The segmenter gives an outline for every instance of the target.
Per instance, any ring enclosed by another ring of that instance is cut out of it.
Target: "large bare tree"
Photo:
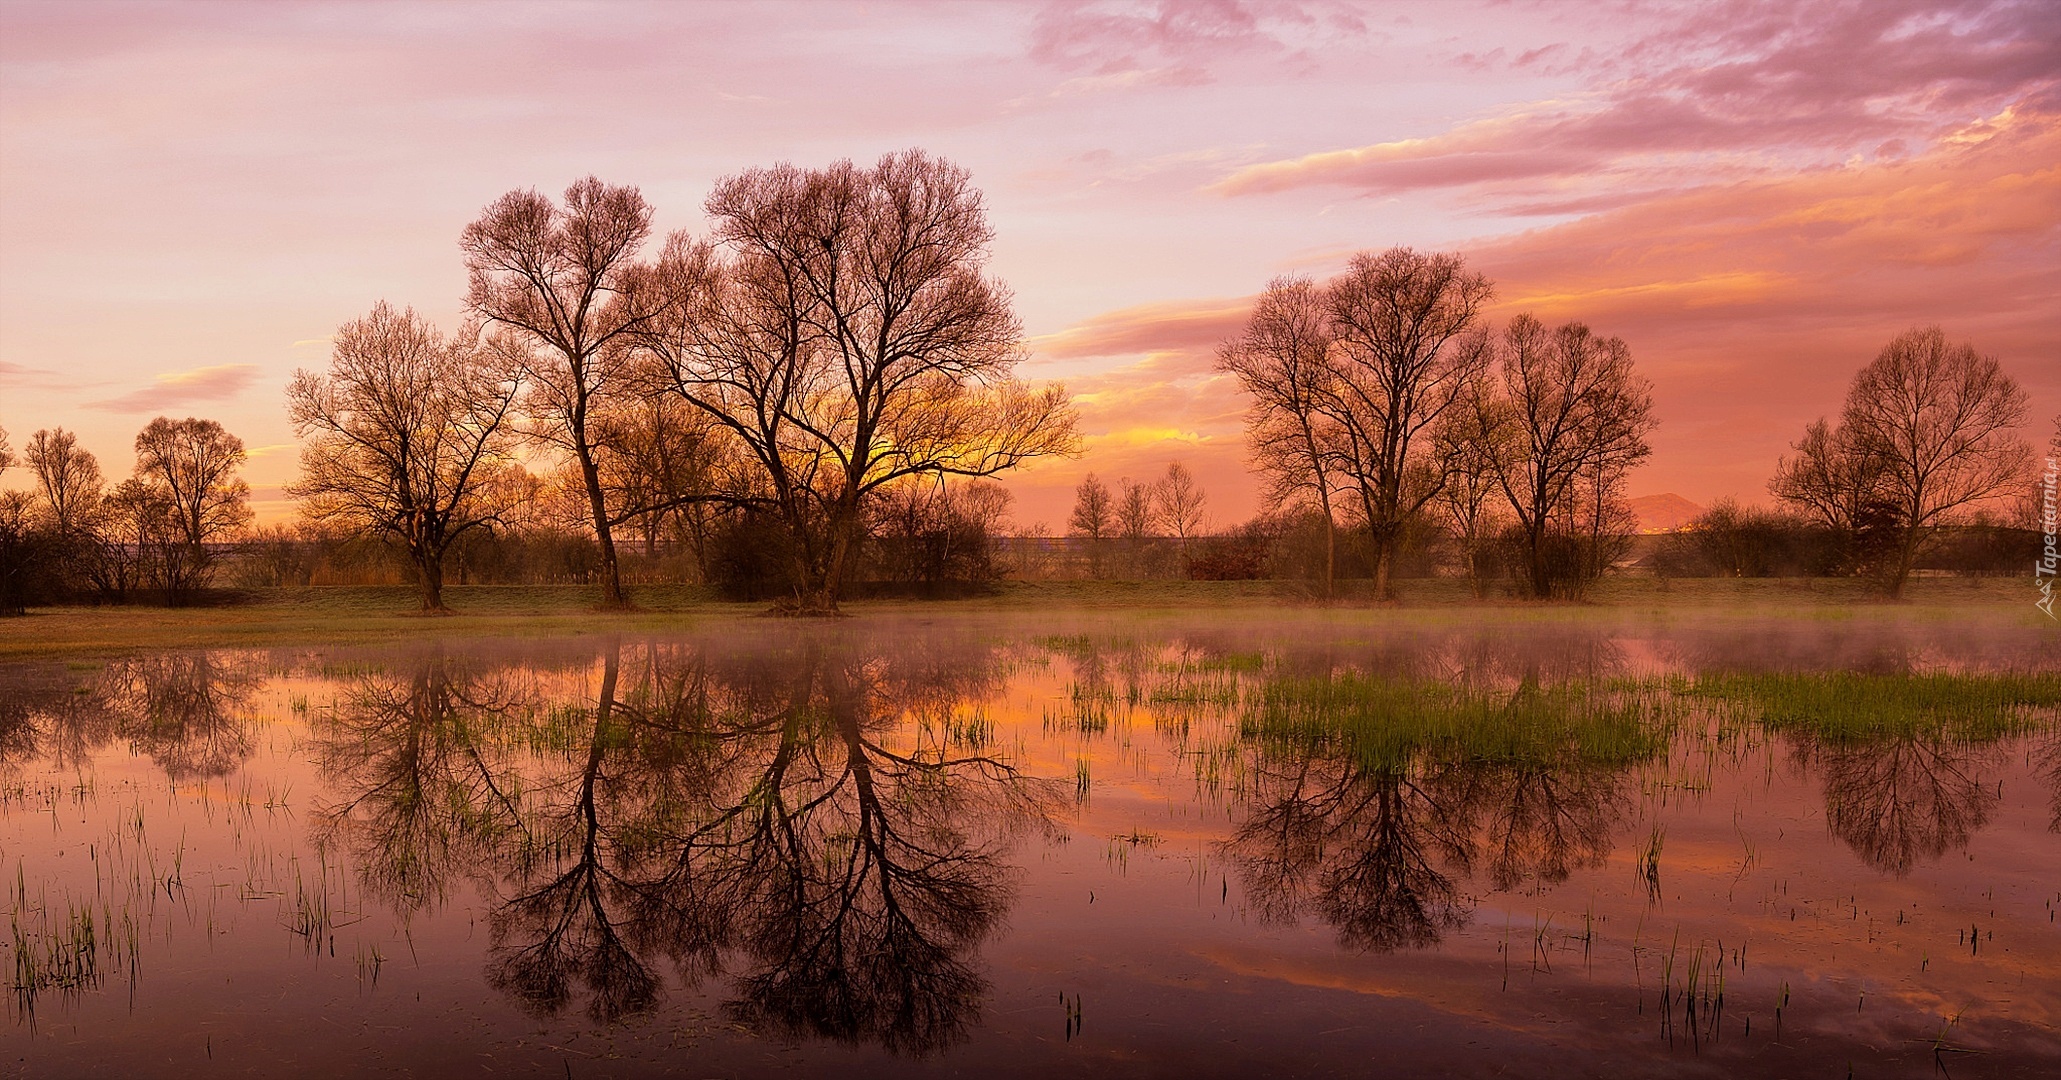
[[[533,190],[509,192],[489,206],[460,236],[469,276],[468,309],[496,331],[489,340],[521,367],[527,389],[526,409],[537,422],[536,434],[570,456],[584,486],[601,561],[604,606],[627,607],[612,532],[613,517],[603,483],[594,421],[612,401],[637,389],[628,378],[630,336],[665,309],[665,304],[640,304],[625,291],[645,278],[636,259],[650,231],[651,209],[635,187],[607,185],[590,176],[568,187],[561,207]]]
[[[1425,461],[1432,440],[1419,437],[1454,405],[1489,359],[1465,332],[1475,324],[1494,287],[1484,276],[1467,270],[1461,257],[1396,248],[1378,254],[1360,253],[1327,289],[1334,342],[1328,354],[1333,375],[1326,385],[1334,404],[1328,409],[1344,435],[1337,457],[1354,485],[1373,548],[1377,593],[1386,598],[1397,546],[1405,525],[1439,490],[1447,473],[1442,463]]]
[[[465,340],[452,341],[409,308],[397,311],[382,301],[367,315],[343,325],[336,333],[328,375],[298,370],[286,392],[295,432],[304,438],[301,477],[287,490],[302,501],[302,513],[312,521],[340,523],[392,537],[405,548],[417,571],[422,611],[443,613],[443,555],[457,539],[499,519],[491,479],[515,434],[511,422],[520,383],[513,368],[498,354]]]
[[[1597,337],[1584,323],[1572,322],[1550,330],[1530,315],[1514,316],[1497,343],[1497,370],[1468,401],[1474,415],[1475,439],[1517,521],[1532,596],[1579,595],[1602,565],[1594,556],[1619,514],[1614,506],[1623,475],[1651,452],[1644,438],[1653,427],[1650,383],[1633,370],[1630,349],[1621,339]]]
[[[1894,513],[1897,542],[1882,575],[1890,596],[1900,596],[1915,563],[1939,526],[1951,523],[1959,512],[2002,496],[2023,480],[2031,463],[2031,446],[2015,432],[2026,416],[2027,396],[1993,357],[1980,355],[1970,344],[1951,344],[1938,326],[1911,329],[1897,336],[1853,379],[1841,418],[1839,436],[1868,461],[1877,495]]]
[[[1303,494],[1314,495],[1327,520],[1327,581],[1335,570],[1336,495],[1349,494],[1372,541],[1377,594],[1390,597],[1393,563],[1407,523],[1441,490],[1449,471],[1427,431],[1454,407],[1489,360],[1480,336],[1468,334],[1493,292],[1493,285],[1456,255],[1422,253],[1402,247],[1354,256],[1344,274],[1321,286],[1296,278],[1275,279],[1261,297],[1243,335],[1220,350],[1219,367],[1234,373],[1253,398],[1247,433],[1275,501]]]
[[[1338,482],[1335,459],[1342,430],[1328,408],[1336,401],[1330,364],[1332,337],[1329,304],[1323,289],[1307,277],[1281,277],[1271,281],[1256,303],[1243,334],[1220,348],[1217,367],[1234,375],[1251,399],[1246,418],[1250,460],[1265,480],[1265,500],[1273,508],[1312,498],[1323,518],[1325,530],[1324,595],[1333,592],[1336,571],[1337,517],[1333,504]]]
[[[991,476],[1037,457],[1070,452],[1076,443],[1074,413],[1058,386],[1035,391],[1010,376],[1022,352],[1020,328],[1005,287],[982,272],[993,230],[966,170],[912,150],[885,157],[870,169],[845,161],[814,171],[786,165],[748,171],[721,182],[706,203],[716,247],[669,242],[648,307],[656,330],[642,339],[663,364],[676,391],[731,432],[760,468],[765,502],[781,517],[792,538],[793,609],[803,613],[833,612],[862,540],[869,496],[911,476]]]

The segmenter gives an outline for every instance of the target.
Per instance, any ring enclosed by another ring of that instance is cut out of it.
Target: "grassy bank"
[[[1460,581],[1404,581],[1398,603],[1376,604],[1353,583],[1331,604],[1320,604],[1305,588],[1281,582],[1012,582],[985,596],[959,600],[859,600],[846,605],[853,616],[884,613],[1171,612],[1228,609],[1364,612],[1370,618],[1443,621],[1615,618],[1769,614],[1835,620],[1894,610],[1900,618],[1951,620],[1974,617],[2023,621],[2028,629],[2061,631],[2032,606],[2035,592],[2027,579],[1929,579],[1915,582],[1905,600],[1890,603],[1851,580],[1713,579],[1660,582],[1646,577],[1606,581],[1584,604],[1547,604],[1504,598],[1474,600]],[[622,615],[595,611],[598,591],[590,586],[452,586],[445,593],[456,615],[432,619],[413,614],[414,594],[405,586],[249,589],[235,603],[204,608],[76,607],[37,609],[25,617],[0,619],[0,658],[63,655],[107,655],[167,648],[371,643],[416,637],[556,636],[656,630],[761,615],[766,604],[722,602],[701,586],[643,586],[632,591],[639,611]]]

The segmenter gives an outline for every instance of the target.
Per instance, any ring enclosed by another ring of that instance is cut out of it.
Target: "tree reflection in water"
[[[1453,634],[1397,654],[1376,652],[1345,670],[1331,657],[1279,656],[1273,677],[1256,678],[1244,700],[1263,703],[1245,721],[1245,818],[1225,847],[1261,915],[1281,921],[1312,913],[1337,929],[1344,947],[1374,951],[1430,946],[1468,921],[1474,905],[1455,880],[1480,872],[1495,890],[1557,884],[1577,869],[1602,864],[1612,849],[1611,831],[1630,813],[1629,769],[1661,752],[1665,738],[1640,733],[1640,701],[1612,702],[1587,690],[1623,665],[1621,649],[1595,635],[1565,634],[1528,649],[1476,635]]]
[[[124,740],[134,753],[149,757],[173,782],[220,777],[238,769],[254,748],[251,700],[266,674],[258,658],[248,654],[216,651],[154,654],[111,661],[86,679],[57,665],[19,666],[0,675],[0,765],[21,764],[44,754],[65,767],[82,767],[101,747]]]
[[[502,786],[521,776],[523,733],[540,710],[536,681],[525,668],[489,664],[434,648],[395,670],[376,670],[356,676],[316,726],[315,752],[325,772],[340,779],[345,796],[316,816],[318,839],[345,839],[358,855],[358,875],[367,894],[404,914],[442,906],[454,881],[489,870],[503,848],[518,848],[528,839],[520,789]]]
[[[1246,892],[1265,919],[1288,922],[1310,911],[1338,929],[1342,944],[1363,951],[1434,945],[1443,931],[1464,925],[1472,911],[1434,857],[1440,854],[1464,868],[1472,847],[1439,776],[1419,777],[1402,768],[1365,766],[1348,754],[1327,753],[1313,744],[1306,754],[1268,755],[1253,772],[1250,813],[1224,848],[1242,875]]]
[[[1028,777],[989,750],[966,708],[1000,689],[1000,664],[993,650],[947,640],[862,642],[825,635],[744,645],[709,643],[606,646],[584,705],[572,709],[546,691],[515,692],[436,655],[415,659],[404,675],[369,676],[340,704],[325,739],[332,772],[356,790],[329,815],[391,900],[428,897],[462,864],[500,900],[491,920],[490,982],[539,1012],[558,1013],[584,993],[589,1015],[604,1022],[652,1007],[662,992],[661,961],[688,987],[714,974],[730,979],[733,1016],[769,1028],[921,1054],[955,1043],[977,1018],[987,989],[973,952],[998,926],[1014,892],[1007,854],[1024,828],[1047,824],[1059,788]]]
[[[1481,871],[1495,890],[1558,884],[1579,868],[1601,865],[1612,851],[1612,831],[1628,812],[1629,763],[1586,762],[1573,758],[1535,764],[1442,758],[1432,746],[1403,764],[1362,763],[1350,748],[1311,743],[1292,751],[1273,747],[1252,768],[1248,815],[1225,847],[1262,915],[1278,921],[1313,913],[1337,929],[1344,947],[1376,952],[1437,944],[1444,931],[1465,926],[1473,904],[1455,885],[1455,877]]]
[[[1820,777],[1824,786],[1828,828],[1870,867],[1900,877],[1919,865],[1938,860],[1949,850],[1965,849],[1972,834],[1986,824],[2001,796],[1992,775],[2002,757],[1999,745],[1961,742],[1936,733],[1911,733],[1846,743],[1800,737],[1795,748],[1796,757]]]

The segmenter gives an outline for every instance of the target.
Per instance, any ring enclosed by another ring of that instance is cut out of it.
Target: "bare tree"
[[[1633,371],[1630,350],[1621,339],[1596,337],[1582,322],[1569,323],[1551,331],[1529,314],[1513,318],[1498,344],[1498,369],[1489,391],[1470,398],[1476,441],[1493,466],[1498,485],[1517,519],[1531,593],[1536,597],[1580,594],[1603,563],[1595,555],[1617,515],[1610,505],[1623,474],[1651,453],[1644,436],[1653,428],[1650,383]]]
[[[141,431],[136,440],[136,476],[167,520],[166,556],[177,561],[164,567],[162,582],[175,596],[198,584],[213,559],[207,545],[243,527],[251,518],[248,483],[236,475],[246,458],[243,442],[215,421],[192,418],[177,421],[158,416]]]
[[[1456,402],[1488,361],[1487,350],[1465,335],[1494,291],[1486,277],[1467,271],[1461,257],[1395,248],[1380,254],[1360,253],[1327,291],[1334,343],[1328,354],[1333,377],[1324,384],[1334,403],[1326,410],[1343,430],[1337,458],[1353,482],[1374,549],[1377,594],[1389,597],[1392,566],[1403,527],[1439,490],[1446,472],[1440,464],[1423,462],[1428,441],[1418,437]]]
[[[302,475],[288,493],[304,501],[301,512],[313,522],[334,522],[390,536],[403,545],[417,570],[422,611],[442,613],[443,558],[450,545],[467,533],[496,521],[500,508],[488,497],[491,469],[503,459],[514,434],[510,422],[519,385],[515,373],[499,357],[468,342],[450,340],[411,309],[397,311],[382,301],[366,316],[343,325],[336,333],[328,375],[298,370],[287,390],[289,412],[298,435],[312,438],[302,449]]]
[[[651,209],[635,187],[609,186],[590,176],[568,187],[561,207],[533,190],[509,192],[489,206],[460,236],[469,276],[468,309],[498,330],[491,341],[521,367],[528,390],[526,408],[538,423],[537,434],[569,455],[580,473],[601,558],[605,607],[622,608],[630,603],[622,586],[593,427],[596,416],[608,402],[623,393],[631,335],[665,309],[663,304],[640,304],[625,291],[644,278],[635,259],[650,230]]]
[[[30,496],[23,492],[0,489],[0,617],[19,615],[25,612],[28,591],[32,578],[37,574],[41,545],[31,518]],[[0,476],[17,463],[4,428],[0,428]]]
[[[1184,541],[1198,534],[1202,527],[1204,507],[1207,501],[1206,494],[1186,467],[1178,462],[1171,462],[1165,473],[1152,487],[1155,517],[1168,534]]]
[[[1123,477],[1119,482],[1114,507],[1115,532],[1133,543],[1141,541],[1150,536],[1155,519],[1154,488],[1150,485],[1135,482]]]
[[[1863,448],[1844,425],[1834,429],[1823,417],[1808,426],[1803,437],[1791,446],[1795,456],[1781,458],[1768,490],[1779,499],[1792,504],[1839,535],[1856,535],[1875,514],[1880,500],[1883,462]]]
[[[1335,580],[1337,528],[1333,499],[1338,479],[1334,462],[1342,430],[1327,407],[1336,402],[1330,365],[1332,331],[1328,301],[1323,290],[1307,277],[1282,277],[1271,281],[1258,300],[1243,335],[1219,349],[1218,368],[1234,374],[1251,399],[1246,418],[1250,459],[1266,480],[1265,499],[1275,509],[1304,498],[1313,498],[1325,522],[1325,596],[1331,595]]]
[[[78,445],[76,435],[60,427],[35,432],[25,451],[26,461],[36,474],[51,521],[61,537],[74,537],[89,525],[101,499],[103,483],[100,469],[93,454]]]
[[[1885,501],[1895,509],[1899,543],[1885,575],[1890,596],[1899,596],[1918,557],[1938,527],[1953,521],[1958,512],[2001,496],[2019,482],[2031,463],[2030,445],[2014,432],[2024,418],[2028,397],[1992,357],[1980,356],[1970,344],[1951,345],[1939,326],[1912,329],[1897,336],[1854,378],[1840,424],[1856,447],[1879,467],[1878,487]]]
[[[1464,404],[1449,411],[1434,430],[1434,457],[1448,465],[1448,475],[1434,503],[1458,545],[1464,569],[1475,598],[1485,598],[1498,566],[1496,547],[1500,531],[1509,518],[1501,511],[1495,457],[1476,429],[1480,397],[1491,390],[1485,383],[1477,385]]]
[[[1074,535],[1097,541],[1111,534],[1113,525],[1112,498],[1108,488],[1092,473],[1088,473],[1076,488],[1076,501],[1069,520],[1069,532]]]
[[[721,182],[706,204],[720,248],[699,247],[675,237],[656,275],[668,299],[645,346],[660,358],[678,393],[730,431],[758,465],[763,489],[793,539],[794,610],[803,613],[833,612],[862,538],[869,496],[907,476],[989,477],[1037,457],[1071,452],[1076,443],[1074,415],[1060,387],[1033,390],[1010,377],[1023,348],[1006,288],[981,272],[992,233],[978,192],[964,169],[914,150],[885,157],[870,169],[844,161],[816,171],[786,165],[748,171]]]
[[[631,527],[643,540],[647,556],[655,554],[662,535],[691,539],[698,554],[708,526],[708,510],[749,485],[738,473],[729,433],[673,393],[650,393],[604,411],[596,419],[594,428],[600,475],[613,525]]]

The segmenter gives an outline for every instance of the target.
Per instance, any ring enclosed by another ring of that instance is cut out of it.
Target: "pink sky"
[[[1018,521],[1061,527],[1079,475],[1147,477],[1182,459],[1202,477],[1219,523],[1253,512],[1235,389],[1209,368],[1214,345],[1238,328],[1247,298],[1280,272],[1333,273],[1353,251],[1402,244],[1461,252],[1499,282],[1498,318],[1527,309],[1625,337],[1655,387],[1660,426],[1633,492],[1759,498],[1775,459],[1810,419],[1835,411],[1852,372],[1900,329],[1930,322],[1998,357],[2032,394],[2039,438],[2061,397],[2061,16],[2032,3],[1420,4],[169,4],[0,5],[0,419],[18,447],[39,426],[73,427],[112,476],[127,472],[133,433],[157,413],[220,418],[253,449],[248,475],[271,519],[296,462],[281,393],[294,368],[324,366],[331,331],[384,298],[455,325],[464,282],[455,239],[481,207],[512,187],[556,192],[586,173],[642,187],[666,229],[702,230],[699,204],[718,176],[779,160],[815,165],[918,145],[971,168],[998,230],[992,269],[1012,286],[1034,350],[1025,376],[1063,379],[1078,395],[1088,450],[1015,477]]]

